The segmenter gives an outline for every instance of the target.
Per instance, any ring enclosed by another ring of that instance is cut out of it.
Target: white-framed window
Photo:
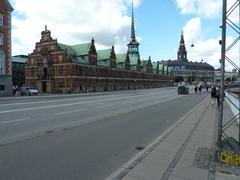
[[[3,25],[3,15],[4,14],[0,13],[0,25]]]
[[[0,45],[3,45],[3,33],[0,33]]]

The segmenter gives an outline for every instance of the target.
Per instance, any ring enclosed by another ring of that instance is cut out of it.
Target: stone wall
[[[0,75],[0,96],[11,96],[12,94],[12,77],[10,76],[4,75]]]

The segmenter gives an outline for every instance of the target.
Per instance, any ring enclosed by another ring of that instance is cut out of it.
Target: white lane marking
[[[29,118],[18,119],[14,120],[4,121],[0,122],[0,124],[6,124],[15,122],[24,121],[32,119],[28,117]]]
[[[89,97],[87,97],[77,96],[73,98],[67,98],[55,100],[51,100],[39,101],[33,101],[35,102],[30,101],[14,103],[4,104],[0,104],[0,107],[3,106],[22,105],[20,104],[35,104],[39,103],[54,102],[59,102],[63,101],[76,100],[81,99],[81,100],[85,99],[89,99]],[[164,91],[153,92],[145,94],[139,95],[141,94],[136,95],[128,94],[124,94],[114,95],[115,97],[119,97],[119,96],[121,97],[125,95],[131,97],[147,96],[146,95],[148,96],[161,94],[169,93],[169,90],[167,91],[163,89],[162,90]],[[94,97],[90,97],[91,98],[99,98],[95,96]],[[109,96],[107,95],[102,95],[105,96]],[[46,98],[48,98],[47,96]]]
[[[106,99],[96,100],[90,101],[80,102],[72,103],[60,104],[56,105],[42,106],[34,107],[30,108],[20,109],[10,110],[0,111],[0,115],[1,114],[12,112],[27,111],[29,110],[44,109],[58,107],[69,106],[83,104],[93,103],[100,102],[115,100],[122,99],[131,98],[145,96],[147,95],[132,95],[134,96],[120,97]]]
[[[128,98],[126,97],[121,97],[117,98],[114,98],[108,99],[90,101],[81,102],[71,103],[61,104],[55,105],[45,106],[41,106],[29,108],[21,109],[10,110],[0,111],[0,114],[12,112],[26,111],[29,110],[44,109],[52,108],[57,107],[69,106],[83,104],[91,103],[95,103],[101,101],[108,101],[121,99]]]
[[[80,109],[76,110],[68,111],[58,113],[54,113],[54,115],[60,115],[67,114],[71,113],[84,111],[86,109]]]
[[[26,104],[34,104],[39,103],[54,102],[59,102],[64,101],[77,100],[82,99],[80,100],[89,99],[89,97],[78,97],[80,96],[73,98],[67,98],[55,100],[51,100],[37,101],[32,102],[31,100],[29,103],[29,101],[14,103],[4,104],[0,104],[0,107],[3,106],[17,105]],[[95,96],[93,97],[90,98],[98,98],[99,96],[98,97]],[[119,97],[117,96],[123,96],[121,95],[115,95],[115,96]]]
[[[95,107],[99,109],[100,108],[102,108],[111,107],[115,105],[111,104],[109,105],[103,105]]]
[[[131,103],[136,101],[125,101],[123,102],[118,103],[121,104],[126,104]]]

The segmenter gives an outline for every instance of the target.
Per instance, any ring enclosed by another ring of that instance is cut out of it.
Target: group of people
[[[203,87],[202,86],[201,84],[199,87],[195,86],[194,88],[195,92],[196,95],[197,93],[198,89],[199,91],[200,95]]]
[[[216,100],[217,100],[218,107],[219,107],[220,101],[220,88],[218,86],[214,86],[210,89],[213,89],[211,90],[212,106],[214,105]],[[194,88],[195,94],[197,94],[198,90],[201,95],[201,92],[204,87],[202,85],[196,86]],[[208,86],[205,87],[207,92],[208,92]]]

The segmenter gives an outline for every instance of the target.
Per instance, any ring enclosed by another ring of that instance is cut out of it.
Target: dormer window
[[[0,13],[0,25],[3,25],[3,15],[4,14]]]

